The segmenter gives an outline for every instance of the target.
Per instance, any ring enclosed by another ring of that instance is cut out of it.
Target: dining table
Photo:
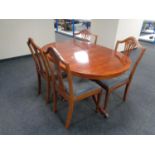
[[[124,73],[128,70],[129,70],[131,63],[131,59],[127,56],[120,52],[118,52],[113,49],[100,45],[99,45],[84,41],[75,39],[65,41],[48,43],[42,47],[43,51],[47,51],[48,47],[53,47],[57,49],[57,50],[63,58],[70,66],[70,70],[73,76],[76,76],[92,80],[99,80],[116,78]]]

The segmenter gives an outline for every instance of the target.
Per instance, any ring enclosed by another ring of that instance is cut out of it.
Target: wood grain
[[[56,48],[66,62],[70,64],[70,69],[73,75],[74,75],[85,78],[94,79],[107,79],[115,77],[120,75],[129,69],[131,62],[130,58],[124,55],[106,47],[89,43],[86,42],[73,39],[73,40],[62,42],[58,42],[50,43],[46,45],[42,48],[45,52],[49,47],[53,47]]]

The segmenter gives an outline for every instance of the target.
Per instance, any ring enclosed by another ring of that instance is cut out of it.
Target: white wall
[[[29,19],[16,20],[10,19],[12,20],[0,20],[0,59],[10,58],[13,57],[25,55],[30,54],[30,52],[27,46],[27,43],[28,37],[32,37],[40,47],[47,43],[55,41],[55,37],[53,20]]]
[[[114,44],[117,31],[118,21],[120,20],[114,19],[93,19],[92,22],[91,26],[91,30],[93,33],[98,35],[98,39],[97,44],[109,47],[109,48],[113,48]]]
[[[138,36],[139,37],[143,22],[143,20],[133,19],[120,19],[119,22],[117,32],[115,43],[117,40],[121,40],[127,37],[132,36],[136,37],[138,40]]]
[[[91,21],[93,22],[92,23],[91,30],[93,33],[98,35],[98,40],[97,44],[99,44],[110,48],[114,48],[115,46],[116,41],[119,40],[123,39],[129,36],[136,36],[134,37],[138,38],[140,33],[143,21],[144,20],[130,19],[95,19]]]

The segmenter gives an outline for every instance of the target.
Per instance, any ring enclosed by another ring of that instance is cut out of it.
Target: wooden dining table
[[[49,47],[53,47],[56,48],[66,62],[68,62],[70,66],[70,70],[73,75],[76,76],[93,80],[98,80],[109,79],[114,78],[119,76],[125,72],[130,68],[131,62],[130,58],[122,53],[114,51],[115,50],[100,45],[96,45],[88,42],[73,39],[73,40],[66,41],[60,42],[56,42],[50,43],[42,47],[43,51],[46,51]],[[104,116],[106,112],[104,112],[102,107],[100,107],[100,111]]]
[[[70,64],[70,69],[73,75],[84,78],[98,80],[106,79],[110,79],[118,76],[122,74],[128,70],[130,68],[131,62],[130,58],[123,54],[119,52],[117,52],[112,49],[99,45],[97,45],[87,42],[73,39],[68,41],[58,42],[49,43],[42,47],[43,51],[46,51],[49,47],[53,47],[56,48],[61,55],[64,59],[64,60]]]

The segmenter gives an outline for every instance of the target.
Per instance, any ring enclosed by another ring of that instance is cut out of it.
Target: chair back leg
[[[46,103],[49,104],[50,99],[51,87],[50,83],[50,79],[48,78],[46,82]]]
[[[127,98],[127,96],[129,89],[130,83],[127,83],[124,91],[123,100],[125,102]]]
[[[53,112],[57,112],[57,94],[55,86],[55,83],[53,81],[52,85],[52,89],[53,103]]]
[[[41,77],[39,73],[37,71],[38,84],[38,95],[42,94],[41,93]]]

